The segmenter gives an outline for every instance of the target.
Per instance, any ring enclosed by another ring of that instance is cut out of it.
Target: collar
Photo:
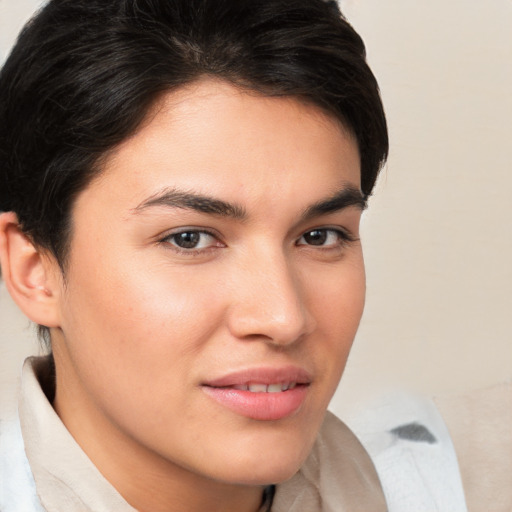
[[[136,512],[102,475],[86,455],[65,427],[47,399],[38,379],[43,383],[47,381],[49,363],[47,358],[28,358],[23,366],[22,381],[19,409],[20,420],[26,452],[34,478],[39,499],[48,512],[58,512],[64,510],[71,512]],[[46,386],[46,393],[51,395],[52,389]]]

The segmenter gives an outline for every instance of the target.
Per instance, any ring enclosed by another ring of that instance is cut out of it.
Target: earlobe
[[[29,319],[38,324],[50,327],[59,327],[59,307],[60,285],[57,276],[57,265],[52,258],[45,254],[33,244],[29,237],[24,234],[20,227],[16,214],[12,212],[0,213],[0,262],[3,278],[10,294],[19,307]]]

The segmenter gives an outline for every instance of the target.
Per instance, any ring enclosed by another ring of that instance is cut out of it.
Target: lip
[[[296,382],[299,384],[310,384],[312,380],[310,373],[301,367],[293,366],[285,366],[276,368],[268,367],[253,368],[232,372],[222,376],[205,381],[202,385],[218,388],[239,385],[244,385],[253,382],[267,385],[282,382]]]
[[[202,391],[219,404],[237,414],[252,419],[262,421],[273,421],[287,418],[298,411],[306,399],[312,379],[309,373],[300,367],[288,366],[277,368],[256,368],[234,372],[205,382],[201,385]],[[298,384],[292,389],[275,393],[265,392],[253,392],[232,387],[252,384],[263,384],[267,385],[279,383],[289,383],[291,382]]]

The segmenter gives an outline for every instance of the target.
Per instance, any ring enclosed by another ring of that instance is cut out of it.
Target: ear
[[[62,281],[60,269],[54,258],[38,249],[23,232],[20,227],[16,214],[12,212],[0,213],[0,262],[3,278],[10,294],[19,307],[29,319],[38,324],[50,327],[56,327],[60,326],[59,303],[62,287]]]

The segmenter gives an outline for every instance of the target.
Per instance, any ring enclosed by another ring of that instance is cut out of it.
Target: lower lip
[[[298,385],[294,389],[275,393],[257,393],[229,388],[219,388],[204,386],[202,388],[206,394],[225,407],[240,415],[256,420],[266,421],[279,420],[292,415],[300,408],[306,397],[308,389],[308,385]]]

